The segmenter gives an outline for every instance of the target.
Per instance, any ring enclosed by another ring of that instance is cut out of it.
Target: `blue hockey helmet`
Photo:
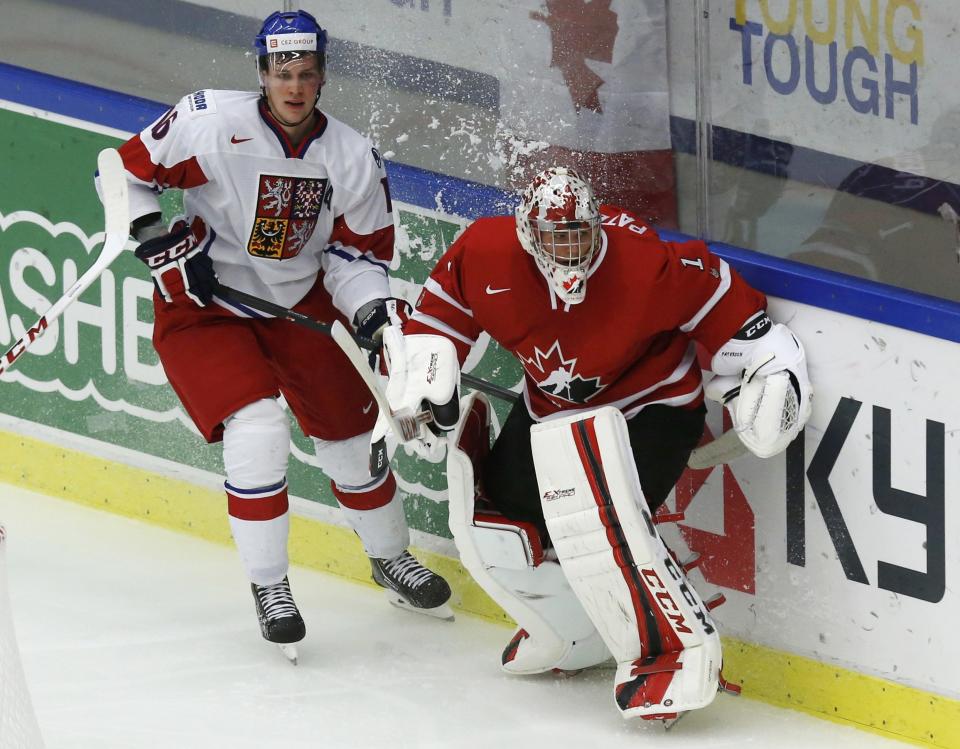
[[[287,12],[276,11],[266,18],[259,32],[254,39],[254,45],[258,58],[279,52],[312,52],[317,54],[321,61],[321,67],[324,60],[328,34],[319,25],[314,16],[302,10]]]

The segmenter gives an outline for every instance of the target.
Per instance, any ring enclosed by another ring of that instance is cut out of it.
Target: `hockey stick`
[[[386,396],[376,379],[366,356],[359,346],[357,341],[340,321],[336,320],[331,327],[331,336],[352,363],[376,401],[380,412],[385,418],[390,429],[396,436],[404,441],[412,440],[418,435],[420,423],[430,422],[432,415],[428,409],[415,414],[411,412],[397,412],[392,409]]]
[[[749,451],[745,446],[734,429],[730,429],[714,440],[694,449],[691,453],[688,460],[688,467],[695,470],[701,470],[728,463]]]
[[[6,371],[47,329],[64,311],[74,301],[99,278],[106,269],[123,251],[129,237],[129,210],[125,170],[119,153],[115,149],[109,148],[101,151],[98,156],[98,168],[104,208],[105,228],[105,238],[99,255],[95,261],[65,293],[40,318],[35,324],[0,357],[0,374]]]
[[[222,299],[238,303],[259,311],[278,317],[330,336],[344,349],[343,343],[348,337],[356,347],[369,350],[379,349],[379,345],[368,339],[351,333],[341,324],[342,333],[339,338],[334,334],[336,323],[332,325],[324,323],[298,312],[231,287],[218,284],[214,293]],[[510,402],[517,401],[518,394],[506,388],[462,372],[461,381],[466,385],[474,389]],[[364,364],[361,376],[370,371],[366,356],[361,353]],[[349,358],[351,354],[345,351]]]

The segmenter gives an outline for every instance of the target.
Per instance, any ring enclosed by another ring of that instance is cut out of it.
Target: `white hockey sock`
[[[285,476],[290,442],[289,424],[286,413],[274,398],[259,400],[240,409],[225,421],[224,436],[224,461],[227,477],[225,484],[231,528],[242,562],[251,581],[260,585],[273,584],[283,579],[288,570],[287,540],[289,525],[287,485]]]

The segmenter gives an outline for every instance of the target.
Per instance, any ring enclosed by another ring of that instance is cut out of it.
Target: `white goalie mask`
[[[577,304],[585,298],[588,269],[600,244],[600,215],[598,203],[589,184],[574,170],[561,167],[553,167],[538,174],[524,191],[515,213],[518,237],[522,246],[534,259],[556,294],[564,303]]]

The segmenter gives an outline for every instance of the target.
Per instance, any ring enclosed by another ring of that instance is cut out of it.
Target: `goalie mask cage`
[[[0,749],[42,749],[43,743],[32,705],[20,659],[14,631],[7,583],[6,562],[6,536],[4,528],[0,524]]]

